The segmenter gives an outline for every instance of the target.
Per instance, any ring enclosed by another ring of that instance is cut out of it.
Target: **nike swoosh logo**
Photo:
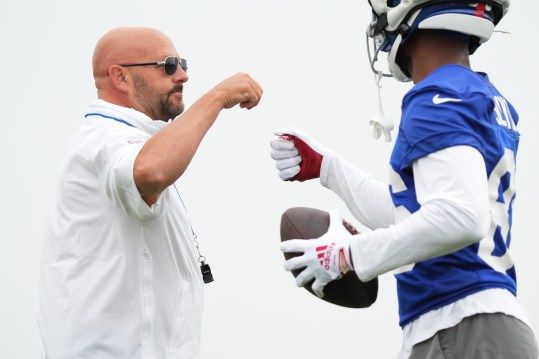
[[[432,98],[432,102],[437,105],[440,104],[442,104],[448,102],[460,102],[463,100],[456,98],[440,98],[440,96],[441,95],[437,94]]]

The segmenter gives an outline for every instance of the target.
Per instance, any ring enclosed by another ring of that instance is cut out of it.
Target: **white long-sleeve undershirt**
[[[486,233],[489,225],[488,188],[486,170],[482,155],[474,148],[467,146],[455,146],[438,151],[413,162],[413,170],[416,194],[420,209],[403,219],[397,214],[407,210],[395,208],[391,200],[388,185],[376,180],[336,155],[323,159],[320,182],[341,197],[357,220],[373,231],[354,236],[350,248],[355,271],[360,280],[367,281],[389,271],[421,261],[450,253],[465,247],[482,239]]]

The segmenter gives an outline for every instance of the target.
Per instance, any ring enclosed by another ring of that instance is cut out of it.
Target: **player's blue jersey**
[[[487,236],[479,242],[451,254],[417,263],[396,273],[399,303],[400,325],[404,326],[422,314],[451,303],[476,292],[490,288],[504,288],[516,295],[516,278],[514,266],[507,251],[511,240],[512,206],[515,195],[514,186],[515,162],[519,138],[516,128],[518,116],[514,108],[497,90],[490,82],[486,74],[476,73],[465,67],[457,65],[446,65],[436,70],[412,88],[403,99],[401,124],[390,162],[393,172],[404,184],[406,188],[397,192],[390,186],[392,199],[399,213],[413,213],[420,208],[416,198],[413,174],[411,168],[413,161],[436,151],[453,146],[466,145],[476,148],[484,158],[488,177],[491,219],[491,225]]]

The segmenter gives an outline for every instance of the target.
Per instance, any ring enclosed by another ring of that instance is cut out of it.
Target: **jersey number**
[[[492,172],[488,180],[489,192],[489,204],[491,215],[491,222],[487,235],[479,243],[479,248],[478,255],[482,259],[491,267],[495,270],[504,273],[509,269],[513,267],[513,262],[508,251],[510,240],[512,205],[515,193],[515,181],[514,176],[516,167],[514,152],[506,148],[504,154]],[[395,186],[400,190],[406,189],[404,184],[396,172],[391,171],[392,182],[396,183],[401,185]],[[407,217],[411,214],[402,206],[399,206],[396,210],[397,221]],[[414,264],[410,264],[394,270],[395,274],[407,272],[413,270]]]
[[[510,237],[512,206],[512,202],[515,194],[515,181],[514,177],[516,166],[514,152],[509,149],[505,149],[504,155],[500,160],[492,172],[488,180],[489,190],[489,196],[491,215],[491,222],[487,236],[479,242],[479,250],[478,255],[490,266],[497,271],[505,273],[509,269],[513,267],[513,262],[507,250],[510,243]]]

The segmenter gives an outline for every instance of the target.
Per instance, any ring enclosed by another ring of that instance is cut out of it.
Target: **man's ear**
[[[118,65],[111,65],[108,70],[108,75],[113,85],[118,91],[125,92],[129,92],[130,75],[127,70],[123,67]]]

